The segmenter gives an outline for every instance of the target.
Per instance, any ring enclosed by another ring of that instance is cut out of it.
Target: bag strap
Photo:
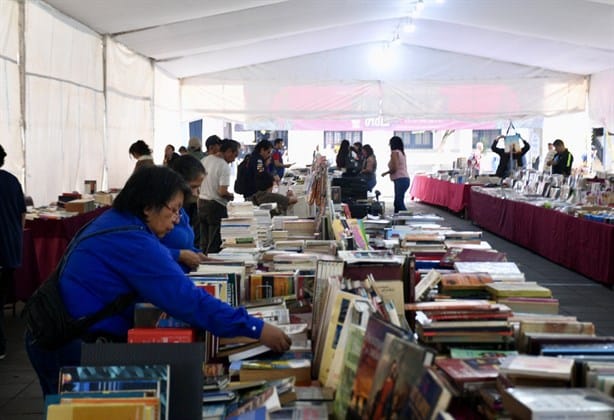
[[[118,296],[98,311],[93,314],[77,319],[76,322],[79,323],[80,327],[86,329],[100,321],[112,315],[120,313],[130,305],[139,294],[135,292],[130,292]],[[93,237],[110,233],[131,231],[144,230],[145,228],[139,225],[129,225],[109,228],[90,233],[81,237],[82,232],[91,224],[91,220],[79,230],[68,246],[58,266],[58,282],[59,282],[65,265],[70,255],[78,244],[85,240]]]

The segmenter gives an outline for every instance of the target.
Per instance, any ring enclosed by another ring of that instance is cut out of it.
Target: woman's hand
[[[279,328],[271,324],[265,322],[263,326],[259,340],[260,342],[268,347],[275,352],[282,353],[290,349],[292,342],[290,338]]]
[[[192,270],[197,268],[202,261],[201,254],[195,252],[187,249],[181,249],[179,256],[179,262],[187,266]]]

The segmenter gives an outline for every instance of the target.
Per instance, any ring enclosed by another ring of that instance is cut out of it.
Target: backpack
[[[248,168],[251,155],[247,155],[243,160],[237,167],[237,176],[234,185],[234,192],[240,194],[246,194],[248,190],[250,181],[249,178]]]
[[[105,229],[80,237],[88,223],[76,235],[69,245],[62,259],[46,281],[42,284],[28,300],[22,312],[22,317],[25,321],[26,330],[29,332],[32,342],[42,349],[52,351],[59,349],[73,340],[82,337],[91,326],[108,317],[119,314],[129,307],[137,297],[137,292],[131,292],[118,296],[98,311],[90,315],[75,320],[67,310],[60,292],[60,278],[65,264],[76,245],[83,240],[95,236],[113,232],[139,230],[143,227],[131,225]]]

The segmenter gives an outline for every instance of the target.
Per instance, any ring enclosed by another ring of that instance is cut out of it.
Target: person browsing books
[[[205,178],[201,186],[198,205],[198,214],[200,225],[201,248],[206,254],[219,252],[221,248],[221,220],[228,217],[227,208],[228,201],[234,201],[234,194],[228,191],[230,183],[230,163],[234,162],[239,153],[240,145],[236,140],[224,139],[221,144],[218,152],[207,156],[201,161],[206,169],[208,174]]]
[[[368,143],[362,147],[361,152],[363,157],[362,164],[362,168],[360,174],[366,181],[367,185],[367,190],[370,191],[374,188],[377,182],[376,174],[377,166],[377,162],[372,148]]]
[[[523,143],[523,147],[519,149],[517,144],[513,143],[510,150],[498,147],[498,144],[500,140],[505,138],[507,136],[501,135],[494,139],[491,148],[492,151],[501,157],[496,171],[496,176],[502,178],[506,178],[515,170],[524,166],[523,156],[530,150],[530,144],[521,137],[519,137]]]
[[[271,161],[269,165],[269,172],[278,178],[278,181],[282,179],[285,173],[285,169],[290,167],[293,163],[287,163],[287,164],[283,162],[284,144],[284,140],[281,138],[276,138],[273,144],[274,148],[271,157]]]
[[[169,250],[159,240],[166,235],[180,222],[181,208],[184,197],[191,192],[184,179],[171,169],[160,166],[139,169],[130,177],[114,201],[112,207],[90,223],[76,236],[59,277],[59,291],[66,310],[75,320],[93,314],[120,296],[136,294],[135,301],[150,302],[172,316],[199,328],[205,329],[220,337],[245,336],[256,339],[276,352],[287,351],[292,343],[289,337],[277,327],[249,315],[244,308],[234,308],[195,286],[173,259]],[[94,324],[83,335],[54,351],[45,350],[34,341],[29,330],[25,337],[26,349],[31,363],[38,376],[44,395],[57,393],[60,366],[79,365],[82,342],[113,341],[125,341],[128,331],[133,325],[134,304],[118,314],[110,316]]]
[[[245,201],[251,201],[251,197],[257,192],[256,183],[256,179],[259,174],[269,171],[268,170],[267,162],[272,154],[273,144],[268,140],[261,140],[255,147],[252,153],[247,167],[248,181],[247,190],[244,195]]]
[[[404,198],[406,192],[409,188],[410,184],[410,179],[407,170],[407,166],[406,157],[404,151],[404,147],[403,140],[397,136],[393,136],[389,142],[391,153],[390,159],[388,165],[389,170],[381,174],[381,176],[389,175],[394,184],[394,212],[396,213],[406,209]]]
[[[256,177],[256,186],[258,190],[252,197],[252,201],[254,205],[258,206],[264,203],[277,203],[277,208],[271,211],[271,216],[281,215],[285,215],[289,206],[294,204],[298,201],[296,196],[292,190],[288,190],[286,195],[271,192],[274,185],[274,176],[267,172],[263,172]]]
[[[553,174],[561,174],[567,176],[571,175],[571,170],[573,162],[573,156],[565,146],[564,142],[560,139],[556,139],[553,143],[554,148],[556,152],[553,157],[549,162],[551,166]]]
[[[194,231],[190,223],[190,218],[185,209],[185,204],[192,201],[191,197],[198,197],[200,187],[206,175],[205,169],[201,162],[190,155],[179,156],[170,163],[170,168],[182,176],[182,177],[189,186],[191,191],[190,197],[184,197],[184,205],[180,210],[179,221],[172,230],[160,240],[171,251],[171,255],[186,273],[197,268],[199,264],[207,260],[207,258],[200,249],[194,247]]]
[[[0,361],[6,357],[7,341],[4,330],[4,306],[14,285],[14,270],[21,265],[22,256],[23,231],[25,223],[26,206],[23,191],[19,180],[10,172],[0,169],[0,287],[0,307],[2,311],[0,315]],[[0,144],[0,168],[4,165],[6,154],[4,149]]]

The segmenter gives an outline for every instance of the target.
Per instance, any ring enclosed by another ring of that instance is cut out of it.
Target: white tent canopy
[[[589,88],[585,76],[614,69],[614,2],[610,0],[478,0],[447,1],[421,0],[267,0],[202,1],[180,0],[170,2],[142,0],[97,2],[73,0],[48,0],[50,4],[101,33],[107,34],[137,52],[151,58],[170,74],[182,80],[184,109],[238,121],[292,125],[292,119],[333,120],[382,116],[388,120],[419,119],[483,120],[521,118],[532,115],[553,115],[585,109],[585,99],[580,91]],[[417,28],[412,34],[402,31],[410,18]],[[385,48],[394,37],[399,37],[401,48]],[[595,110],[595,119],[604,123],[604,110]],[[597,86],[597,90],[614,89],[614,85]],[[419,2],[427,6],[418,14]]]
[[[490,121],[557,115],[584,110],[587,105],[594,124],[614,128],[614,0],[425,0],[426,8],[418,15],[413,14],[421,0],[128,0],[1,0],[0,5],[0,137],[9,155],[6,168],[20,177],[37,203],[49,202],[59,190],[80,190],[84,179],[99,179],[103,186],[121,186],[133,167],[126,153],[130,143],[141,137],[152,145],[159,161],[165,144],[179,141],[181,122],[194,113],[244,123],[248,126],[286,128],[341,127],[349,121],[374,119],[403,127],[472,127]],[[403,32],[411,14],[416,30],[412,33]]]

